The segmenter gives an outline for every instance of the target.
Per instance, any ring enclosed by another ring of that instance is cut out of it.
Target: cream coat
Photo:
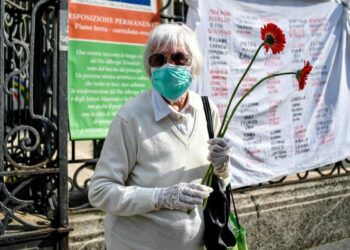
[[[195,250],[203,248],[203,235],[204,225],[202,208],[198,207],[190,213],[183,211],[163,209],[155,211],[154,192],[156,187],[164,187],[174,185],[181,182],[189,182],[203,177],[209,163],[207,159],[208,151],[208,136],[205,115],[201,99],[198,94],[191,95],[191,102],[195,111],[194,127],[190,137],[186,138],[174,125],[168,117],[155,121],[151,98],[151,91],[147,91],[136,97],[123,106],[112,123],[93,177],[89,189],[89,200],[93,206],[106,212],[105,223],[105,237],[107,249],[128,250],[128,249],[143,250],[157,249],[162,250]],[[212,114],[215,132],[219,129],[220,121],[218,111],[211,101]]]

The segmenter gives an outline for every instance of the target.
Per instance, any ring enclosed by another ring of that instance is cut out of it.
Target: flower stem
[[[206,184],[208,183],[207,179],[208,181],[210,170],[211,172],[211,168],[213,168],[212,164],[210,164],[206,172],[204,177],[202,179],[201,184]]]
[[[287,75],[296,75],[296,72],[286,72],[282,73],[279,73],[270,75],[265,77],[261,79],[248,90],[246,94],[245,93],[234,107],[224,127],[223,126],[224,122],[222,125],[220,131],[222,130],[223,131],[219,133],[218,137],[224,137],[225,134],[228,128],[228,126],[235,112],[244,99],[257,87],[263,82],[268,79],[271,78],[278,76]],[[211,186],[213,171],[213,166],[214,165],[210,164],[203,178],[202,179],[201,183],[210,187]],[[205,198],[203,202],[203,207],[205,210],[207,203],[207,199],[209,198]],[[227,113],[226,111],[225,115],[226,117]]]
[[[229,103],[226,109],[221,127],[219,131],[219,138],[222,133],[222,130],[226,125],[229,121],[227,123],[226,121],[229,110],[235,95],[241,83],[251,67],[257,56],[259,52],[263,45],[264,45],[265,41],[258,47],[258,48],[255,53],[251,61],[245,71],[241,77],[234,90],[230,98]]]
[[[263,82],[268,79],[271,78],[278,76],[285,75],[294,75],[297,73],[295,72],[285,72],[283,73],[273,74],[265,77],[260,80],[248,90],[246,94],[242,96],[240,100],[238,102],[233,109],[227,122],[224,128],[219,135],[219,137],[223,137],[225,134],[228,128],[229,123],[231,120],[235,112],[239,106],[242,101],[258,86]]]
[[[250,62],[248,66],[238,82],[230,98],[229,103],[226,109],[223,120],[219,132],[218,137],[223,137],[224,134],[223,129],[228,126],[228,124],[231,118],[227,121],[226,121],[228,113],[235,95],[236,95],[238,89],[247,73],[251,67],[257,56],[260,50],[265,43],[265,40],[257,49]],[[213,168],[212,164],[210,164],[203,178],[202,179],[201,184],[205,184],[210,187],[211,185],[212,180]],[[203,203],[203,207],[205,208],[207,203],[207,198],[206,198]]]
[[[206,175],[208,176],[206,184],[207,186],[211,187],[212,179],[213,171],[213,167],[211,163],[210,166],[208,170],[207,171]],[[205,209],[207,205],[208,198],[205,198],[203,201],[203,209]]]

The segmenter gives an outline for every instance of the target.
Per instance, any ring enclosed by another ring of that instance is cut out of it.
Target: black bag
[[[208,199],[206,207],[204,210],[204,216],[205,224],[204,239],[205,245],[207,250],[225,250],[229,247],[232,247],[237,243],[233,231],[233,226],[229,220],[230,212],[230,185],[226,188],[225,192],[221,187],[218,179],[214,174],[213,176],[211,186],[213,190]],[[209,138],[213,138],[214,136],[212,120],[210,107],[207,95],[202,97],[204,109],[206,115]]]

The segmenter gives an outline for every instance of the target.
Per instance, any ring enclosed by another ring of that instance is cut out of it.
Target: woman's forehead
[[[174,52],[182,52],[187,53],[187,51],[185,47],[181,46],[166,46],[168,47],[164,47],[156,48],[154,52],[166,54],[170,54]]]

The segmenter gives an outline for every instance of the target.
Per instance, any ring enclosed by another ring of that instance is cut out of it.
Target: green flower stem
[[[223,121],[220,128],[218,137],[224,137],[222,136],[226,133],[221,133],[224,128],[227,123],[227,127],[230,120],[230,118],[226,123],[227,116],[233,100],[235,95],[236,95],[237,91],[243,80],[246,75],[251,67],[257,56],[260,50],[265,43],[265,40],[258,48],[253,56],[253,57],[245,71],[238,82],[230,98],[229,103],[226,109],[224,116]],[[212,164],[210,164],[203,178],[202,179],[201,184],[205,184],[210,187],[211,185],[212,180],[213,168]],[[203,206],[205,209],[207,202],[207,197],[203,202]]]
[[[208,183],[208,180],[210,172],[213,167],[212,164],[210,164],[206,172],[205,173],[204,177],[202,179],[201,184],[203,185]]]
[[[258,48],[255,53],[251,61],[245,71],[241,77],[234,90],[230,98],[229,103],[226,109],[221,127],[219,131],[219,135],[223,134],[222,133],[222,130],[224,127],[229,121],[227,123],[226,121],[229,110],[235,95],[238,89],[244,78],[248,72],[256,58],[260,50],[265,43],[265,40]]]
[[[212,167],[209,177],[208,184],[209,187],[211,187],[212,181],[212,179],[214,167]]]
[[[238,102],[233,109],[227,122],[223,130],[219,136],[219,137],[223,137],[225,134],[228,128],[229,123],[231,120],[235,112],[239,106],[242,101],[258,86],[263,82],[268,79],[271,78],[278,76],[285,75],[296,75],[296,72],[285,72],[283,73],[273,74],[265,77],[260,80],[254,85],[252,86],[246,94],[242,96],[240,100]]]
[[[231,120],[235,112],[244,99],[257,87],[263,82],[268,79],[271,78],[278,76],[287,75],[296,75],[296,72],[285,72],[283,73],[273,74],[265,77],[260,80],[254,85],[250,88],[248,92],[244,95],[241,98],[235,106],[232,111],[223,131],[219,133],[219,137],[223,137],[225,134],[228,128],[229,123]],[[205,184],[210,187],[211,186],[213,171],[213,166],[214,165],[210,164],[203,178],[202,179],[201,184]],[[207,199],[209,198],[205,198],[203,202],[203,207],[205,210],[207,203]],[[224,126],[219,130],[221,131],[223,127]],[[226,111],[225,116],[227,116]]]
[[[213,169],[214,169],[212,165],[210,165],[210,166],[207,172],[208,172],[208,178],[207,183],[206,185],[210,187],[211,187],[213,173]],[[208,198],[205,198],[203,201],[203,209],[205,209],[207,205]]]
[[[210,188],[211,184],[213,170],[213,166],[211,163],[206,171],[205,176],[202,178],[201,183],[203,185],[209,186]],[[207,199],[209,198],[205,198],[203,201],[203,207],[205,208],[207,203]],[[190,214],[192,210],[190,208],[188,211],[187,209],[187,214]]]

